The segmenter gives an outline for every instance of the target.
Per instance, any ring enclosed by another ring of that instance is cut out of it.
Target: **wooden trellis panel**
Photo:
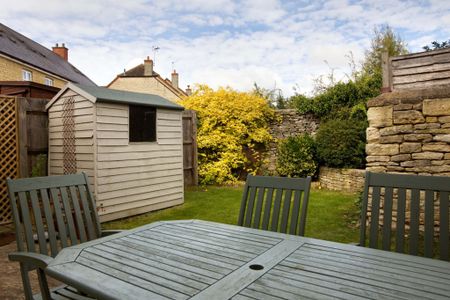
[[[8,97],[0,96],[0,145],[1,149],[0,166],[0,224],[10,223],[12,218],[5,178],[17,178],[19,174],[18,144],[17,107],[17,102],[15,97]]]

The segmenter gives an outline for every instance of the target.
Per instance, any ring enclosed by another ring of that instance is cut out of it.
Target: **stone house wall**
[[[276,116],[273,122],[269,125],[269,129],[274,141],[269,144],[265,157],[266,162],[265,164],[265,168],[269,174],[275,174],[277,151],[277,146],[279,141],[288,137],[300,135],[306,133],[314,135],[319,127],[319,120],[310,114],[301,114],[295,109],[280,109],[275,111]]]
[[[339,169],[324,167],[320,167],[319,178],[318,177],[320,188],[332,190],[342,191],[355,193],[360,192],[364,189],[365,174],[365,170],[357,169]]]

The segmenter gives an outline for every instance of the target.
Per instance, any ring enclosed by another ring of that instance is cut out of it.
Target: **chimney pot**
[[[52,48],[53,52],[62,58],[66,61],[68,61],[68,48],[66,48],[64,42],[60,47],[57,42],[56,45],[56,46]]]
[[[189,97],[192,93],[192,91],[189,84],[188,86],[187,84],[186,93]]]
[[[171,80],[173,87],[178,88],[179,86],[179,76],[175,69],[174,69],[171,75]]]
[[[152,76],[153,74],[153,61],[147,55],[147,59],[144,60],[144,76]]]

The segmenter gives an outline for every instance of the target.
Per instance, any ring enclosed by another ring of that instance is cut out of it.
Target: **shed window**
[[[152,142],[156,141],[156,108],[146,106],[130,105],[129,108],[129,142]]]

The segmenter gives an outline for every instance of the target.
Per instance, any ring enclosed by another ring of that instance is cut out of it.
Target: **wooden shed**
[[[68,174],[84,171],[89,175],[90,183],[95,194],[101,221],[107,221],[181,204],[184,200],[183,181],[182,107],[166,99],[156,95],[131,92],[68,83],[46,106],[49,116],[49,175]]]

